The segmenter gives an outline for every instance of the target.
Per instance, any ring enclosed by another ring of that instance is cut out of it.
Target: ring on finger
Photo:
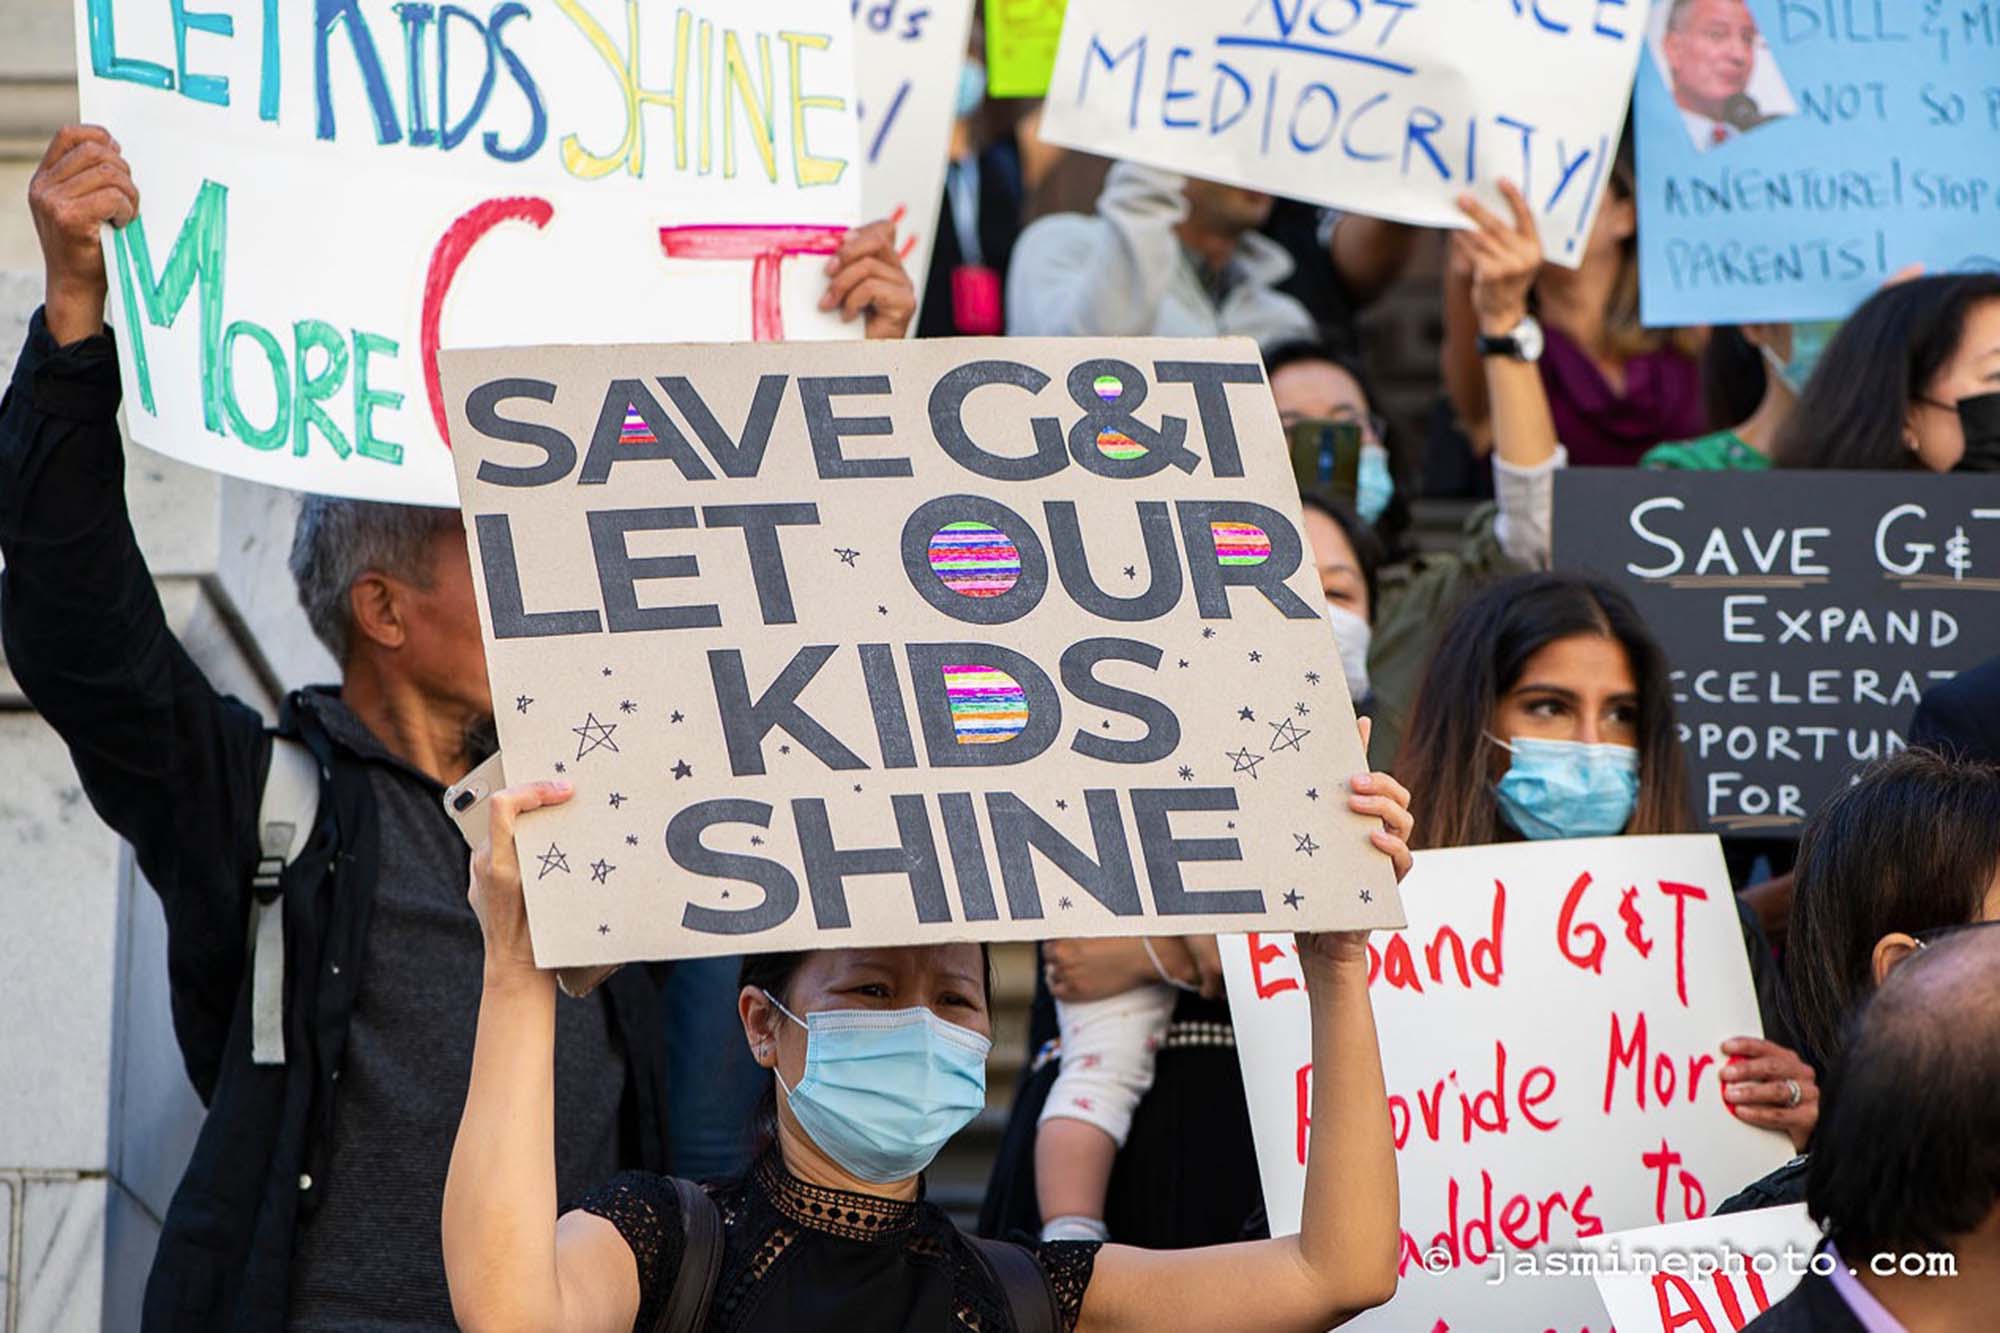
[[[1802,1087],[1796,1079],[1788,1078],[1784,1080],[1788,1096],[1787,1108],[1792,1109],[1798,1107],[1802,1099]]]

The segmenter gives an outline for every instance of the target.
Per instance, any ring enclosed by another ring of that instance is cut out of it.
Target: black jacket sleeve
[[[131,526],[125,498],[118,365],[109,332],[59,348],[38,311],[0,409],[0,645],[27,698],[64,739],[97,814],[134,846],[139,864],[163,902],[169,934],[169,973],[176,1029],[195,1087],[208,1098],[245,966],[249,885],[256,857],[255,822],[271,744],[256,710],[216,692],[173,636]],[[52,903],[66,886],[48,885]]]

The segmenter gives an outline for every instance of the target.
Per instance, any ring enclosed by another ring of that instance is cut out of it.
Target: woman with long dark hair
[[[1031,1246],[968,1241],[922,1193],[922,1172],[948,1139],[983,1107],[991,1022],[982,945],[829,949],[750,960],[738,1000],[745,1039],[775,1084],[774,1140],[744,1178],[704,1187],[642,1172],[619,1176],[559,1216],[555,1184],[554,975],[534,965],[513,830],[518,814],[571,798],[566,782],[514,786],[492,799],[491,840],[475,857],[470,897],[485,936],[486,964],[470,1084],[445,1190],[442,1245],[455,1313],[466,1329],[740,1331],[815,1328],[1002,1333],[1235,1328],[1311,1332],[1390,1299],[1396,1286],[1399,1239],[1396,1165],[1368,987],[1366,933],[1300,935],[1317,1065],[1303,1223],[1299,1235],[1223,1248],[1168,1253],[1070,1240]],[[1407,792],[1383,774],[1354,777],[1348,807],[1382,821],[1369,840],[1403,874],[1409,868]]]
[[[1675,728],[1666,657],[1629,600],[1612,586],[1576,575],[1536,573],[1493,583],[1459,607],[1440,637],[1416,700],[1398,763],[1411,771],[1417,848],[1455,847],[1514,841],[1690,832],[1684,760]],[[1815,1071],[1785,1044],[1764,1038],[1740,1037],[1724,1043],[1726,1097],[1740,1120],[1787,1134],[1802,1149],[1817,1118]],[[1739,900],[1738,909],[1767,1034],[1788,1038],[1768,946]]]
[[[1463,604],[1449,620],[1432,653],[1397,762],[1424,776],[1413,789],[1420,847],[1459,847],[1521,838],[1688,832],[1684,761],[1674,728],[1667,664],[1657,643],[1626,597],[1605,585],[1571,575],[1534,573],[1494,583]],[[1568,793],[1552,786],[1536,798],[1548,806],[1524,809],[1505,780],[1521,739],[1599,748],[1593,762],[1619,768],[1622,775],[1594,780],[1631,792],[1630,802],[1590,807],[1557,799]]]
[[[2000,470],[2000,273],[1927,276],[1885,287],[1856,310],[1827,347],[1774,445],[1774,461],[1779,467],[1867,470]]]

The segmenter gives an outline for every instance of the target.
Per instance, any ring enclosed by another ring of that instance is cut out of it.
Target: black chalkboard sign
[[[1556,479],[1554,550],[1556,566],[1597,574],[1628,592],[1664,646],[1672,665],[1677,714],[1691,769],[1691,805],[1703,826],[1726,835],[1783,835],[1796,829],[1861,763],[1901,750],[1917,700],[1927,688],[2000,653],[2000,476],[1817,472],[1687,473],[1573,468]]]

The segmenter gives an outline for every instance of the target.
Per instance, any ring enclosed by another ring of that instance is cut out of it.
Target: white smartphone
[[[475,849],[486,839],[489,829],[487,807],[490,797],[507,786],[501,752],[497,752],[444,792],[443,805],[469,847]],[[617,970],[619,965],[598,965],[558,969],[557,982],[566,995],[579,999],[588,995],[607,977]]]
[[[457,783],[447,789],[443,798],[445,811],[459,829],[469,847],[476,848],[485,840],[488,827],[487,803],[491,796],[506,786],[502,753],[497,751]]]

